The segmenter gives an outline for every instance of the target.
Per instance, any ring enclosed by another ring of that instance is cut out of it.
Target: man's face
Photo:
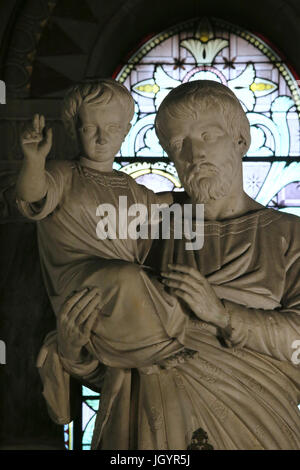
[[[89,159],[105,163],[113,161],[116,154],[119,150],[124,139],[130,128],[130,124],[128,122],[128,118],[119,101],[113,98],[107,105],[98,104],[94,105],[83,104],[80,108],[79,112],[80,124],[78,130],[84,154]]]
[[[222,198],[229,193],[241,163],[242,150],[239,143],[233,141],[233,136],[229,135],[222,114],[214,109],[206,109],[199,119],[192,118],[184,120],[171,119],[164,123],[164,133],[167,143],[169,157],[174,161],[179,177],[186,191],[195,202],[203,203]]]

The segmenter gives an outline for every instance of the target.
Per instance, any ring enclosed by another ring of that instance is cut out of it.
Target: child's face
[[[107,105],[92,105],[84,104],[80,107],[79,116],[81,123],[78,129],[84,153],[87,158],[100,162],[106,163],[112,162],[130,128],[127,118],[123,109],[118,100],[113,98]]]

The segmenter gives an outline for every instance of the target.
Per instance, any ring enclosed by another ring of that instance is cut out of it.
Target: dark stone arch
[[[20,9],[10,33],[10,40],[5,59],[5,78],[8,89],[8,97],[60,97],[70,84],[88,77],[99,76],[111,76],[118,65],[123,62],[130,51],[134,50],[143,39],[151,34],[159,32],[177,23],[191,18],[205,16],[214,16],[236,24],[266,37],[282,54],[293,68],[300,73],[300,59],[297,48],[300,40],[299,20],[300,16],[300,3],[295,0],[255,0],[248,2],[213,0],[209,2],[201,2],[197,0],[185,0],[183,9],[182,0],[151,0],[122,0],[83,0],[79,2],[68,0],[27,0]]]
[[[6,34],[2,36],[1,63],[3,69],[2,76],[7,84],[8,96],[17,98],[49,96],[46,83],[42,88],[41,82],[46,80],[49,73],[49,82],[57,81],[55,92],[59,96],[59,91],[65,89],[70,84],[70,78],[65,76],[66,68],[76,81],[88,76],[109,76],[124,59],[129,51],[133,49],[148,35],[162,30],[178,22],[198,16],[215,16],[236,24],[266,37],[279,49],[296,71],[300,72],[300,57],[297,50],[300,39],[299,21],[300,17],[300,3],[296,0],[255,0],[249,2],[214,0],[203,2],[196,0],[185,0],[183,9],[182,0],[154,0],[150,3],[146,0],[87,0],[76,2],[69,0],[26,0],[25,2],[15,1],[10,17],[6,18]],[[83,51],[76,51],[76,47],[63,57],[64,45],[62,39],[67,37],[68,43],[72,38],[72,31],[77,36],[78,42],[84,45]],[[56,49],[51,57],[51,64],[47,64],[47,47],[50,43]],[[71,37],[63,32],[71,32]],[[61,64],[56,60],[59,55]]]
[[[213,16],[217,17],[264,36],[275,46],[300,75],[300,59],[298,49],[300,38],[299,22],[300,16],[300,3],[295,0],[254,0],[250,2],[242,2],[234,0],[212,0],[208,2],[201,2],[193,0],[185,0],[183,9],[182,0],[172,0],[165,1],[155,0],[151,2],[151,12],[146,11],[150,3],[145,0],[124,2],[123,10],[118,12],[112,20],[101,33],[91,52],[87,69],[87,75],[92,76],[112,74],[117,65],[123,62],[129,51],[134,49],[144,38],[153,33],[158,33],[175,24],[192,18],[204,16]],[[110,53],[106,61],[101,61],[101,56],[105,57],[105,53],[109,49]]]
[[[8,98],[27,98],[30,94],[30,83],[32,71],[32,65],[35,57],[37,46],[57,0],[27,0],[23,2],[16,1],[9,23],[13,18],[14,26],[7,26],[7,31],[9,28],[9,38],[5,37],[6,41],[5,49],[2,52],[2,75],[7,87],[7,94]]]
[[[300,59],[297,48],[300,40],[300,31],[298,27],[300,14],[300,4],[293,0],[270,0],[247,2],[212,0],[208,2],[201,2],[193,0],[186,0],[182,9],[182,0],[153,0],[150,5],[147,0],[132,0],[111,2],[86,0],[92,15],[88,18],[84,15],[79,21],[80,13],[76,12],[77,4],[73,3],[72,15],[77,17],[78,40],[76,43],[75,25],[71,31],[70,19],[64,14],[69,3],[67,0],[62,0],[53,10],[51,22],[45,29],[37,50],[31,81],[31,96],[37,97],[46,96],[60,96],[70,83],[89,77],[102,76],[111,76],[118,65],[123,62],[130,51],[134,50],[144,38],[177,23],[194,17],[207,16],[215,16],[250,30],[267,38],[282,54],[293,68],[300,73]],[[63,54],[64,47],[62,34],[60,40],[57,35],[58,30],[75,39],[74,48],[67,54]],[[50,52],[47,47],[52,41],[57,47],[56,55],[50,57]],[[84,50],[78,51],[81,37],[85,37]],[[49,73],[49,91],[46,84],[42,85]],[[81,9],[84,3],[80,2]]]

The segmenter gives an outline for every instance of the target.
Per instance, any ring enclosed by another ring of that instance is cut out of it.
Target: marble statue
[[[38,365],[50,414],[57,423],[68,423],[71,419],[69,379],[72,375],[91,387],[101,390],[101,401],[93,436],[92,449],[300,449],[300,418],[297,406],[300,401],[300,369],[294,347],[300,339],[300,224],[298,217],[265,208],[246,195],[242,183],[242,159],[250,144],[249,124],[239,101],[227,87],[215,82],[202,80],[184,84],[171,91],[159,108],[156,119],[156,131],[161,144],[175,165],[186,193],[186,204],[204,204],[204,244],[201,250],[186,250],[184,238],[161,239],[138,244],[137,240],[126,250],[117,249],[127,243],[96,243],[91,234],[98,200],[86,199],[87,191],[75,198],[84,178],[95,185],[89,193],[95,198],[96,190],[105,176],[106,188],[99,197],[115,198],[115,191],[107,190],[113,174],[104,174],[97,162],[84,167],[85,160],[93,160],[90,138],[82,138],[80,130],[90,118],[79,109],[79,133],[84,157],[79,164],[72,162],[65,178],[60,164],[48,167],[46,174],[41,160],[26,157],[25,143],[38,138],[29,133],[23,137],[25,159],[18,183],[19,208],[25,215],[38,221],[39,244],[46,285],[57,317],[57,331],[48,335],[38,357]],[[136,195],[136,200],[146,204],[155,197],[142,189]],[[39,191],[32,193],[40,166],[44,175]],[[52,131],[48,131],[40,147],[46,155]],[[35,119],[34,128],[38,136],[44,125],[43,119]],[[68,199],[65,188],[71,188],[75,181],[77,186],[72,198]],[[128,180],[118,193],[128,195]],[[58,230],[60,220],[65,224],[65,231]],[[163,195],[164,200],[171,204],[169,196]],[[122,115],[116,108],[112,116]]]

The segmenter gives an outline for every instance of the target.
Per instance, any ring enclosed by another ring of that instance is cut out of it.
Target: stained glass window
[[[240,100],[250,122],[252,143],[243,161],[244,181],[244,189],[253,198],[263,205],[300,216],[300,81],[275,49],[270,46],[265,38],[218,19],[197,19],[179,24],[147,40],[115,73],[114,78],[125,85],[130,91],[135,101],[135,112],[132,122],[132,127],[115,161],[115,168],[125,172],[154,191],[181,191],[182,187],[175,168],[159,144],[154,128],[154,121],[157,110],[164,97],[174,88],[183,83],[194,80],[209,79],[222,83],[230,88]],[[83,433],[82,449],[89,449],[96,412],[99,405],[99,396],[83,387],[82,429]],[[66,426],[67,437],[72,436],[72,429]]]
[[[72,450],[76,449],[85,450],[90,450],[93,431],[94,429],[95,421],[100,402],[100,394],[84,386],[82,388],[82,407],[81,414],[76,421],[64,426],[64,436],[65,446],[67,450]],[[74,435],[74,427],[80,437],[79,444],[75,442]]]
[[[300,93],[299,84],[291,70],[276,51],[271,48],[263,38],[218,19],[203,19],[182,23],[151,38],[132,55],[116,74],[115,78],[126,86],[131,92],[136,104],[132,128],[121,149],[116,166],[134,177],[139,182],[155,190],[181,190],[181,186],[175,169],[160,146],[154,130],[154,121],[157,109],[170,90],[182,83],[194,80],[208,79],[217,81],[226,85],[235,93],[247,114],[251,127],[252,144],[243,162],[245,192],[262,204],[300,215],[300,197],[300,130],[299,126],[300,104]]]

